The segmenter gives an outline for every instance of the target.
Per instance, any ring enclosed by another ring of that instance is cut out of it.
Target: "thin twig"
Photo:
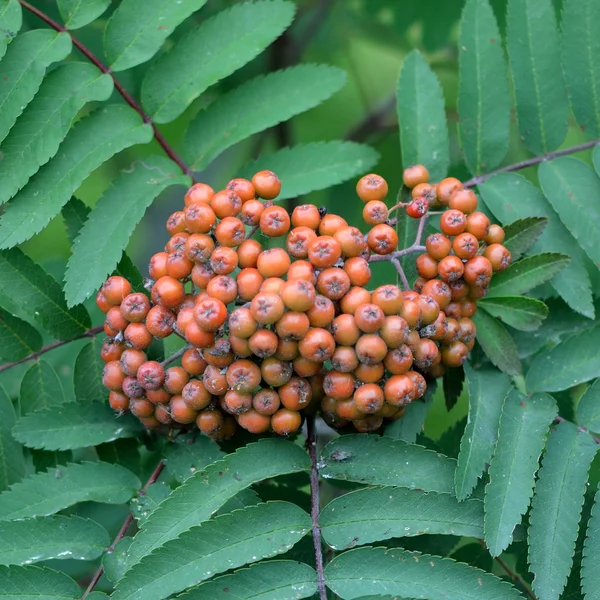
[[[428,215],[427,213],[421,217],[419,222],[418,229],[416,235],[415,241],[413,245],[417,248],[421,243],[422,236],[428,219]]]
[[[160,363],[164,367],[174,362],[179,358],[189,349],[193,347],[191,344],[187,344]]]
[[[545,161],[590,149],[600,143],[599,139],[588,142],[567,148],[538,156],[516,163],[506,166],[482,175],[476,176],[464,183],[464,187],[473,187],[482,183],[497,174],[507,172],[513,172],[539,164]]]
[[[1,372],[25,362],[39,358],[42,354],[59,347],[86,337],[93,337],[103,331],[103,325],[99,325],[85,331],[77,337],[67,340],[63,340],[55,341],[44,346],[38,350],[18,360],[0,365],[0,372]]]
[[[103,63],[81,42],[65,27],[34,6],[24,0],[19,0],[21,6],[39,18],[56,31],[68,33],[72,40],[73,45],[78,48],[81,53],[103,73],[109,75],[113,80],[114,86],[123,98],[142,118],[144,122],[151,125],[156,140],[166,153],[180,168],[184,174],[193,177],[191,168],[182,160],[160,132],[150,116],[145,113],[142,108],[131,95],[116,78],[109,68]]]
[[[405,291],[411,289],[409,284],[406,276],[399,260],[396,256],[391,261],[398,273],[402,282]]]
[[[425,246],[417,245],[413,245],[409,247],[402,250],[393,252],[387,255],[371,255],[368,260],[370,262],[379,262],[392,261],[397,258],[418,252],[422,252],[426,250]]]
[[[133,520],[133,513],[129,512],[114,540],[106,551],[107,554],[112,553],[114,551],[117,544],[126,534]],[[165,465],[164,461],[161,459],[145,484],[138,494],[138,496],[144,495],[149,487],[156,482],[161,473]],[[104,571],[103,565],[100,565],[94,574],[87,588],[80,599],[83,600],[92,592],[98,583]]]
[[[320,508],[319,479],[317,459],[317,434],[314,414],[307,416],[307,439],[306,444],[312,465],[310,477],[311,510],[312,524],[312,532],[316,563],[317,577],[317,586],[320,600],[327,600],[327,595],[324,574],[323,556],[321,540],[321,531],[319,523],[319,516]]]

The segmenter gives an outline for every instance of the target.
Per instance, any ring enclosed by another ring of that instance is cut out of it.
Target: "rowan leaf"
[[[65,573],[47,568],[42,568],[34,566],[14,566],[8,567],[0,565],[0,587],[6,600],[76,600],[80,598],[81,592],[79,585]]]
[[[11,361],[20,359],[38,350],[42,345],[42,338],[38,331],[28,323],[4,310],[0,309],[0,358],[6,361]]]
[[[515,376],[521,373],[522,367],[517,348],[514,341],[506,329],[500,321],[483,310],[479,310],[473,317],[477,330],[477,340],[490,361],[499,369],[509,375]]]
[[[435,392],[437,388],[437,384],[434,379],[433,381],[428,382],[427,389],[424,395],[420,400],[412,402],[405,408],[402,419],[399,419],[387,425],[385,429],[384,435],[411,443],[415,442],[418,435],[422,433],[427,413],[433,402]]]
[[[99,336],[96,336],[81,349],[75,360],[74,371],[74,384],[75,396],[78,403],[87,403],[97,401],[106,401],[108,397],[108,390],[102,385],[102,375],[105,364],[100,355],[101,350],[103,343]]]
[[[544,231],[548,223],[548,219],[544,217],[525,217],[508,224],[504,227],[505,237],[503,244],[511,253],[513,263],[518,260],[537,240]]]
[[[164,459],[166,472],[178,482],[182,483],[197,472],[220,459],[224,458],[224,454],[220,449],[216,442],[205,436],[199,436],[193,434],[180,435],[171,443],[165,446],[164,453]]]
[[[600,379],[596,379],[586,390],[579,400],[576,410],[577,418],[577,422],[581,425],[593,431],[600,431]]]
[[[4,388],[0,385],[0,413],[3,417],[0,420],[0,491],[4,490],[10,485],[18,481],[24,477],[26,470],[22,447],[12,436],[12,429],[16,421],[15,411],[11,400]]]
[[[592,600],[597,597],[600,581],[600,526],[598,509],[600,498],[600,490],[596,492],[590,518],[588,522],[581,564],[581,588],[586,600]]]
[[[23,377],[20,388],[19,397],[19,404],[21,415],[26,415],[45,408],[52,407],[56,407],[62,405],[65,401],[64,391],[58,375],[53,367],[46,360],[37,360],[32,364]]]
[[[57,0],[58,8],[66,28],[73,30],[78,29],[92,22],[104,13],[110,4],[110,0]]]
[[[533,331],[537,329],[541,326],[542,322],[548,315],[549,311],[547,306],[539,300],[522,296],[505,296],[501,297],[490,297],[483,298],[480,302],[480,306],[484,308],[489,314],[499,319],[508,325],[516,329],[523,331]]]
[[[0,60],[4,55],[8,45],[16,36],[22,25],[22,12],[20,3],[16,0],[0,0]]]

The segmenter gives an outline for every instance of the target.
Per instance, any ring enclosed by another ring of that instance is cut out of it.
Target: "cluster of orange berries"
[[[289,436],[302,426],[302,413],[320,411],[325,421],[337,429],[352,425],[360,432],[375,431],[386,420],[401,418],[406,405],[422,396],[426,389],[425,375],[439,376],[441,365],[460,366],[474,343],[475,327],[469,318],[475,310],[473,290],[482,290],[490,282],[481,276],[479,267],[466,269],[473,259],[485,257],[471,255],[458,275],[445,278],[441,266],[446,258],[455,258],[463,265],[463,244],[454,245],[476,212],[462,210],[465,226],[452,241],[439,233],[428,238],[428,253],[419,258],[418,293],[387,284],[369,292],[371,258],[394,256],[399,241],[384,200],[389,187],[382,177],[367,174],[357,184],[357,194],[365,203],[363,217],[370,229],[366,235],[340,217],[308,204],[296,207],[291,214],[271,201],[279,195],[282,183],[271,171],[260,171],[251,180],[235,179],[217,193],[207,184],[197,183],[186,192],[184,210],[173,213],[166,222],[171,239],[149,262],[150,299],[143,293],[132,293],[130,282],[119,276],[109,277],[97,295],[97,305],[106,313],[103,384],[110,390],[109,403],[115,411],[131,411],[147,427],[194,427],[217,440],[231,437],[238,426],[256,434],[270,431]],[[181,357],[181,366],[169,366],[148,359],[146,352],[154,338],[165,338],[173,334],[184,338],[190,346]],[[266,238],[286,237],[284,247],[265,248],[251,236],[257,229]],[[446,179],[438,185],[436,198],[447,185]],[[443,240],[450,244],[444,255]]]

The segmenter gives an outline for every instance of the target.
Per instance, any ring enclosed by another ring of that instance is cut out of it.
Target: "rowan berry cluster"
[[[477,198],[453,178],[429,185],[427,169],[420,166],[405,170],[405,182],[414,196],[406,212],[417,217],[411,207],[417,201],[423,216],[434,204],[450,205],[441,220],[441,232],[427,237],[426,252],[417,259],[419,277],[412,291],[390,284],[369,291],[372,261],[398,257],[398,238],[384,201],[389,186],[379,175],[367,175],[357,183],[357,194],[365,203],[363,217],[370,230],[365,234],[339,217],[308,203],[295,208],[291,215],[272,201],[280,194],[281,182],[270,170],[257,173],[251,180],[235,179],[219,192],[200,182],[188,189],[183,210],[173,213],[166,222],[170,240],[149,262],[149,295],[133,291],[127,279],[112,275],[97,294],[97,306],[106,313],[103,384],[110,390],[109,403],[115,411],[131,411],[147,427],[194,427],[217,440],[230,438],[238,425],[252,433],[292,434],[302,426],[302,413],[320,411],[325,421],[336,429],[352,426],[360,432],[375,431],[386,420],[401,418],[405,406],[425,394],[427,376],[438,377],[446,366],[461,366],[474,343],[475,327],[470,319],[489,284],[493,270],[507,268],[511,256],[501,244],[504,232],[476,211]],[[183,337],[190,346],[181,357],[181,366],[169,366],[148,359],[146,351],[154,339],[172,335]],[[259,230],[264,239],[285,237],[284,247],[265,247],[251,236]]]

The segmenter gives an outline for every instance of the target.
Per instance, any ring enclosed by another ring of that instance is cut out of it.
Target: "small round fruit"
[[[269,170],[265,170],[257,173],[252,177],[252,184],[257,195],[262,198],[267,200],[271,200],[277,197],[281,190],[281,182],[278,176],[273,172]]]
[[[424,165],[419,164],[408,167],[404,170],[403,175],[403,181],[405,185],[409,188],[413,188],[418,185],[424,183],[428,183],[429,179],[429,173]]]
[[[388,184],[384,178],[375,174],[369,174],[362,177],[358,182],[356,186],[356,191],[358,196],[362,201],[367,202],[375,200],[383,200],[386,196],[388,192]]]
[[[301,416],[299,412],[284,408],[277,411],[271,418],[271,425],[273,432],[279,435],[287,436],[297,431],[301,425]]]

